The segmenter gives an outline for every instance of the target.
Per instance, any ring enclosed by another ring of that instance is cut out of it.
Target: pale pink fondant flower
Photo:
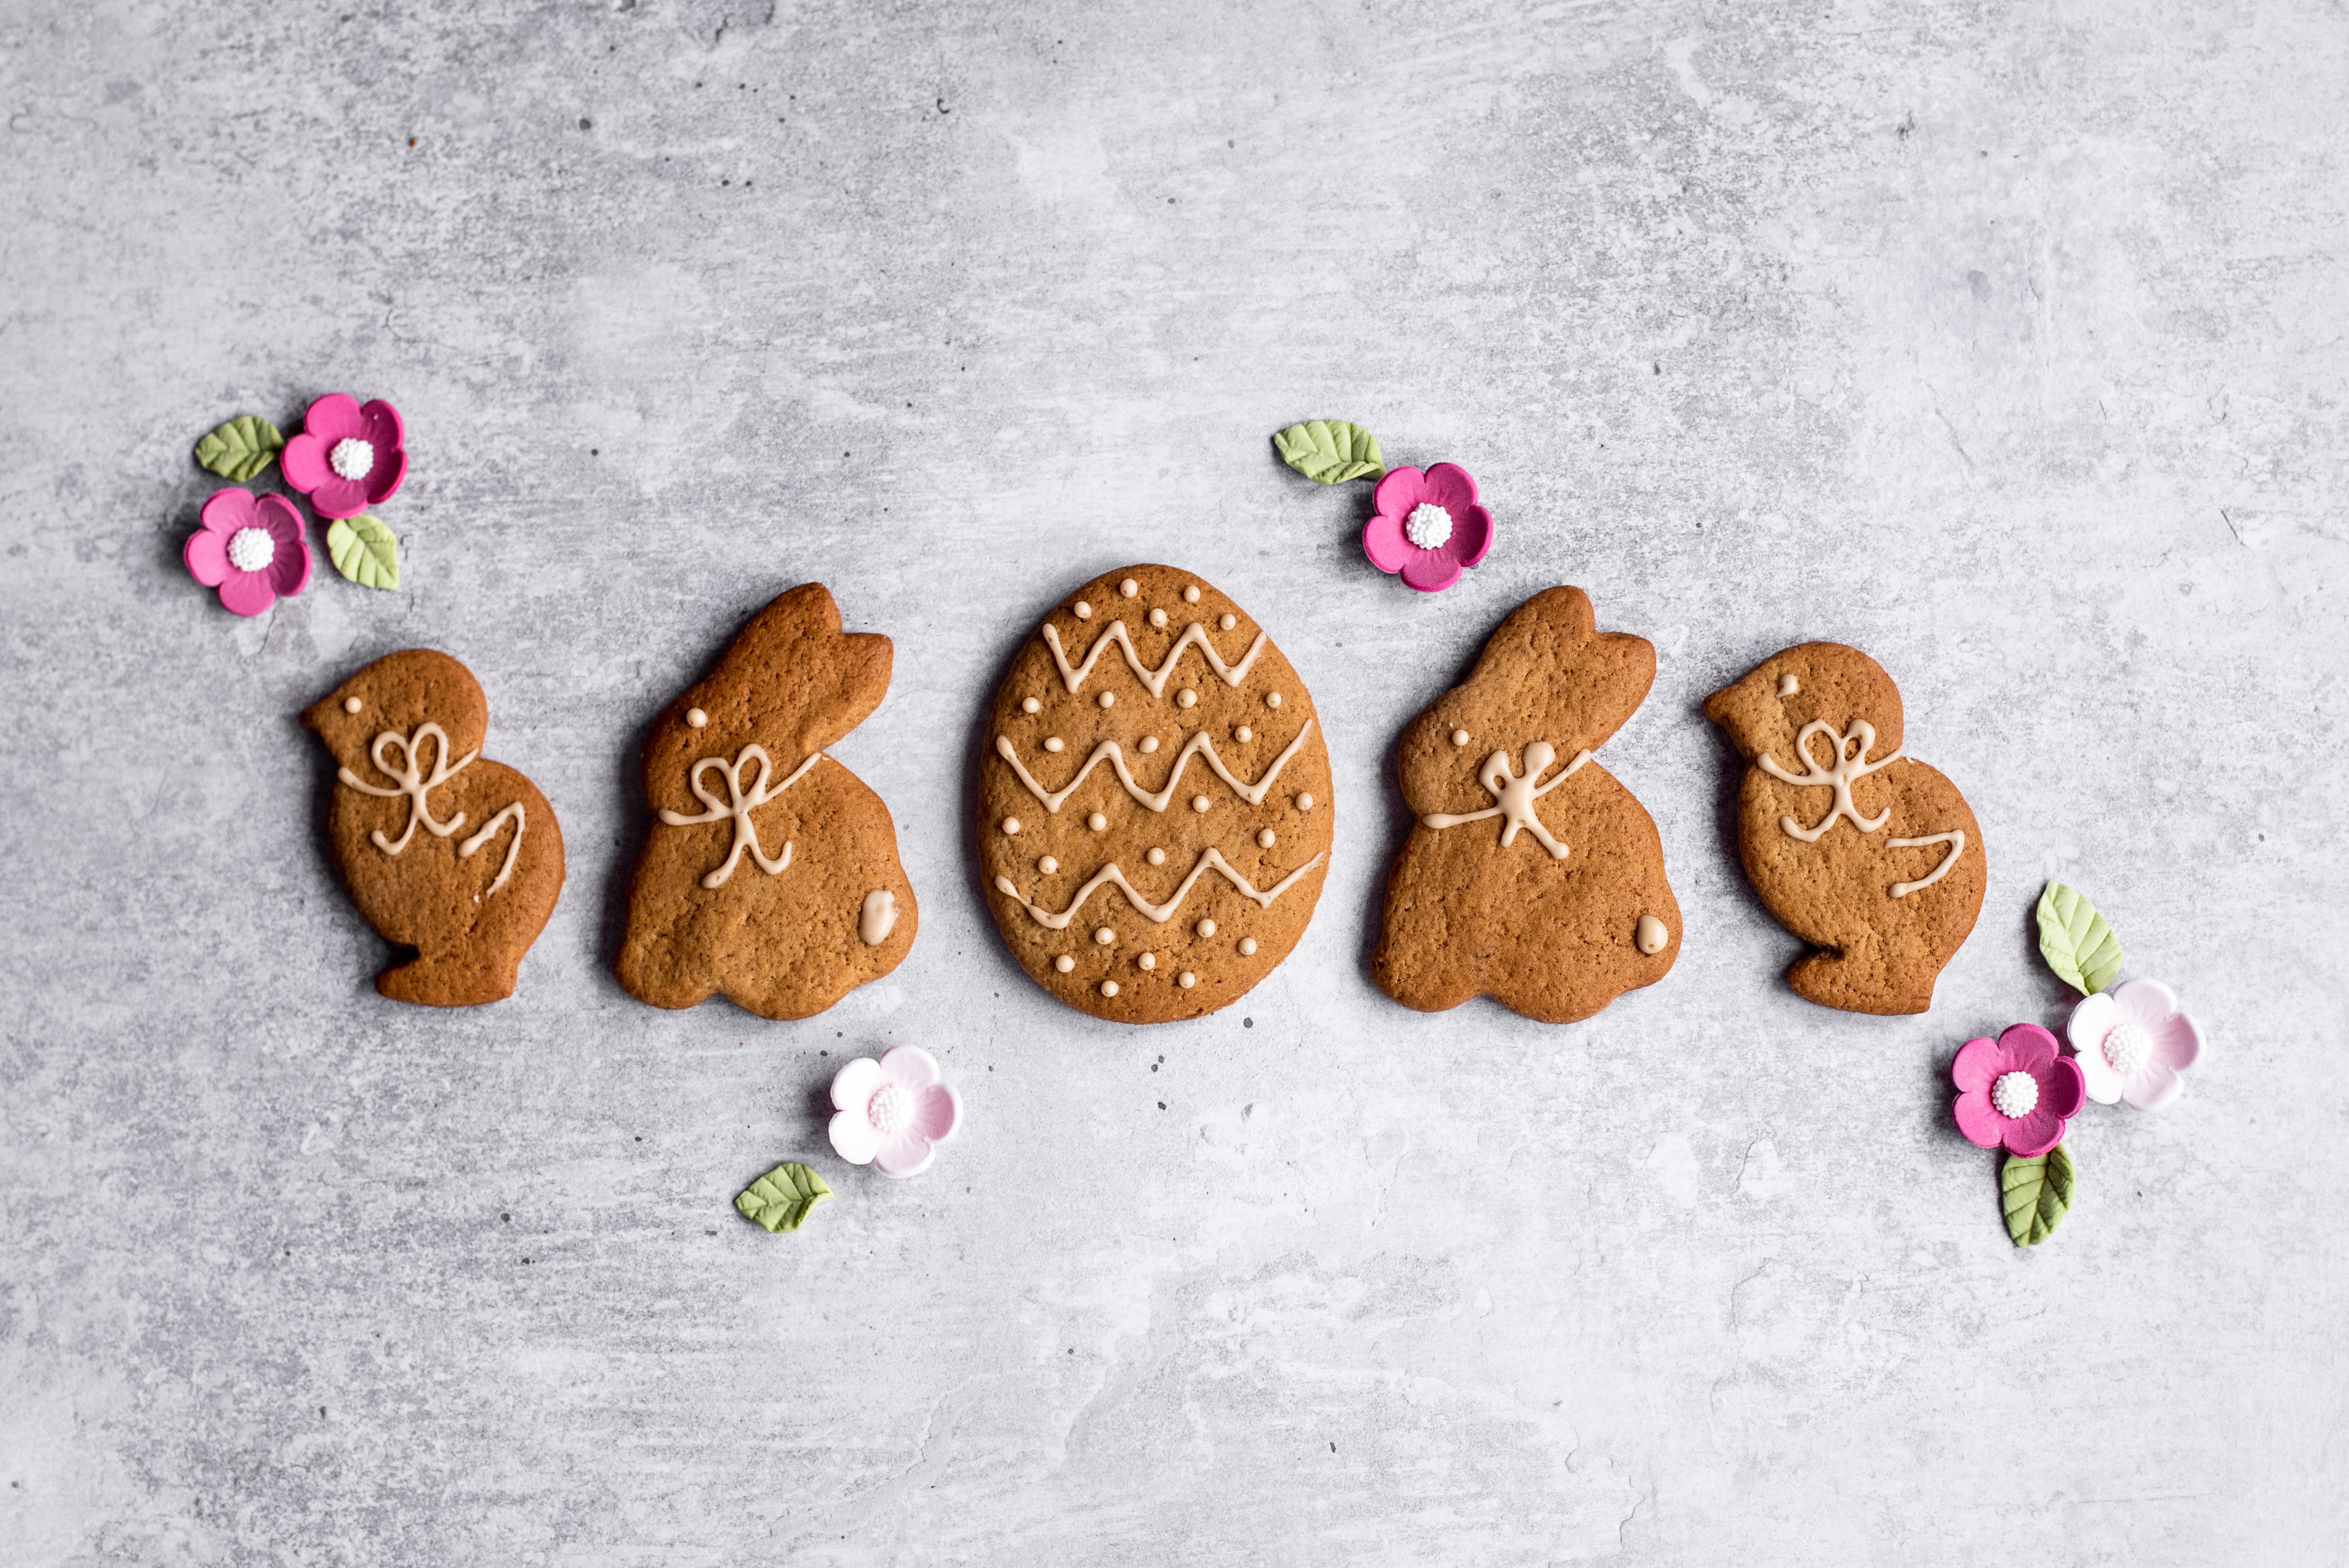
[[[2135,1108],[2150,1111],[2164,1109],[2182,1093],[2182,1075],[2199,1057],[2202,1041],[2196,1021],[2178,1009],[2176,995],[2165,984],[2150,980],[2132,979],[2107,992],[2085,997],[2073,1010],[2065,1030],[2090,1098],[2107,1106],[2124,1100]]]
[[[392,404],[378,400],[361,405],[347,395],[336,393],[319,398],[306,410],[304,431],[287,441],[280,456],[281,469],[293,487],[305,493],[319,515],[331,519],[347,518],[389,498],[403,482],[407,466],[402,422]]]
[[[201,529],[187,540],[182,559],[199,584],[217,588],[221,604],[236,615],[253,617],[269,608],[279,596],[298,595],[308,583],[312,566],[302,515],[293,504],[276,493],[257,496],[242,488],[223,488],[208,498],[200,514]]]
[[[831,1096],[837,1111],[829,1123],[829,1137],[837,1155],[852,1164],[873,1164],[885,1175],[898,1179],[919,1175],[931,1165],[936,1145],[951,1138],[959,1127],[961,1109],[957,1091],[941,1081],[936,1063],[928,1053],[916,1046],[898,1046],[876,1060],[862,1057],[845,1064],[833,1079]]]
[[[2063,1140],[2067,1122],[2084,1105],[2083,1074],[2073,1060],[2061,1056],[2055,1036],[2037,1024],[2019,1023],[2005,1029],[1995,1042],[1984,1037],[1969,1041],[1957,1054],[1951,1075],[1961,1093],[1955,1106],[1955,1118],[1963,1136],[1984,1148],[2003,1147],[2012,1154],[2025,1157],[2042,1156]]]
[[[1392,469],[1378,483],[1374,493],[1375,514],[1365,526],[1362,544],[1370,559],[1382,573],[1400,574],[1406,586],[1422,592],[1437,592],[1457,583],[1465,567],[1476,566],[1490,549],[1494,529],[1489,511],[1478,504],[1475,481],[1464,470],[1452,463],[1436,463],[1424,472],[1409,466]]]

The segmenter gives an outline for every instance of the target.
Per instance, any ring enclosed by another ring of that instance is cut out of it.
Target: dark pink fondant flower
[[[237,615],[250,617],[268,609],[279,596],[298,595],[309,581],[312,565],[301,514],[293,504],[276,493],[257,496],[239,487],[216,491],[201,508],[201,528],[186,543],[182,558],[199,583],[217,588],[222,605]]]
[[[2084,1075],[2075,1062],[2061,1055],[2054,1034],[2038,1025],[2020,1023],[2004,1030],[1995,1042],[1984,1037],[1968,1041],[1955,1058],[1951,1076],[1960,1092],[1954,1116],[1962,1134],[1972,1143],[2024,1157],[2044,1155],[2062,1141],[2069,1119],[2079,1112],[2085,1101]]]
[[[1382,573],[1400,574],[1406,586],[1422,592],[1437,592],[1457,583],[1464,568],[1479,564],[1491,546],[1493,529],[1490,513],[1478,504],[1475,483],[1464,470],[1452,463],[1436,463],[1424,472],[1409,466],[1392,469],[1378,483],[1374,493],[1375,514],[1363,530],[1363,545],[1370,559]]]
[[[316,399],[305,412],[304,431],[287,441],[279,459],[287,482],[305,494],[321,517],[345,519],[388,499],[400,487],[407,468],[402,421],[394,407],[379,399],[363,405],[339,392]]]

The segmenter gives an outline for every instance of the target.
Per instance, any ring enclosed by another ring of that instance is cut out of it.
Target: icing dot
[[[340,477],[347,481],[362,481],[372,470],[375,463],[374,449],[370,442],[359,438],[346,438],[336,442],[330,451],[328,458],[329,466]]]
[[[1118,982],[1113,980],[1105,980],[1101,982],[1100,990],[1102,996],[1112,998],[1119,994],[1120,988]]]
[[[1122,580],[1119,586],[1119,591],[1124,597],[1134,597],[1138,593],[1138,585],[1134,578],[1128,577]]]
[[[1644,954],[1652,955],[1661,951],[1669,944],[1670,932],[1661,920],[1651,915],[1642,915],[1635,924],[1634,940],[1638,950]]]
[[[1138,959],[1139,967],[1147,971],[1154,970],[1157,961],[1154,953],[1144,951]]]
[[[1147,851],[1145,857],[1147,863],[1154,867],[1163,865],[1167,857],[1164,848],[1154,846]]]
[[[1217,924],[1211,919],[1202,919],[1196,925],[1195,929],[1198,935],[1203,938],[1210,938],[1215,935]]]
[[[1244,743],[1252,741],[1253,733],[1250,727],[1244,725],[1237,728],[1235,732],[1235,738],[1239,742]]]
[[[1154,628],[1164,628],[1168,623],[1168,618],[1165,610],[1162,607],[1154,607],[1149,613],[1149,622]]]
[[[2020,1118],[2031,1113],[2036,1106],[2039,1096],[2039,1086],[2032,1075],[2022,1071],[2011,1071],[1999,1076],[1992,1085],[1991,1096],[1994,1107],[2000,1115],[2010,1119]]]
[[[360,711],[363,706],[362,700],[355,696],[345,700],[343,705],[344,711],[347,713],[355,714]]]
[[[1177,982],[1180,987],[1186,990],[1195,987],[1197,979],[1193,971],[1184,971],[1178,975]]]
[[[1098,698],[1098,705],[1103,709],[1112,708],[1116,700],[1113,692],[1103,691]]]
[[[1039,868],[1041,873],[1048,875],[1057,872],[1060,866],[1055,857],[1048,855],[1041,857],[1039,862]]]
[[[265,529],[254,526],[239,529],[232,536],[227,548],[230,564],[237,570],[249,573],[263,571],[270,566],[276,553],[276,542]]]
[[[1075,960],[1070,955],[1062,954],[1054,959],[1054,968],[1058,972],[1066,973],[1072,971],[1075,966]]]
[[[1080,600],[1072,607],[1073,612],[1081,620],[1090,618],[1092,613],[1092,607],[1088,602]]]
[[[1115,941],[1115,933],[1112,928],[1104,927],[1097,929],[1093,934],[1095,941],[1102,945],[1110,945]]]
[[[868,1104],[868,1116],[873,1127],[883,1133],[895,1133],[905,1127],[911,1118],[912,1106],[911,1098],[901,1086],[894,1083],[884,1083],[873,1095]]]
[[[1138,750],[1144,754],[1154,753],[1159,747],[1159,742],[1154,734],[1143,737],[1139,742]]]
[[[1094,812],[1087,817],[1087,826],[1093,831],[1098,832],[1104,831],[1108,825],[1108,820],[1103,813]]]
[[[1283,699],[1281,693],[1275,691],[1268,694],[1266,700],[1268,706],[1278,710],[1282,704]]]
[[[1195,604],[1198,602],[1201,597],[1201,590],[1195,585],[1188,585],[1184,588],[1182,597],[1185,602]]]
[[[2152,1042],[2148,1032],[2136,1022],[2125,1021],[2112,1027],[2102,1041],[2101,1051],[2107,1064],[2118,1073],[2132,1073],[2143,1066],[2149,1058]]]
[[[1220,628],[1227,631],[1233,629],[1237,624],[1236,616],[1226,612],[1219,618],[1219,625]]]
[[[1204,794],[1197,794],[1193,797],[1191,804],[1195,812],[1203,813],[1210,809],[1210,802],[1207,796]]]
[[[1272,848],[1277,842],[1277,836],[1274,830],[1267,828],[1260,831],[1256,840],[1262,848]]]
[[[686,716],[686,722],[690,728],[699,729],[707,726],[709,720],[705,711],[698,707],[690,708]]]
[[[1023,700],[1020,705],[1023,712],[1032,714],[1040,711],[1041,704],[1039,699],[1031,696]]]
[[[1015,815],[1003,819],[1001,826],[1001,831],[1007,835],[1017,835],[1020,830],[1021,825],[1019,820]]]
[[[1242,956],[1254,956],[1258,948],[1255,938],[1249,937],[1240,940],[1237,950]]]
[[[1411,543],[1421,549],[1434,549],[1446,543],[1454,532],[1454,521],[1447,510],[1429,503],[1421,503],[1406,518],[1404,531]]]
[[[1457,747],[1464,747],[1469,742],[1472,736],[1464,729],[1456,729],[1452,732],[1451,739],[1452,742]]]
[[[1782,698],[1797,694],[1800,690],[1800,684],[1796,676],[1790,672],[1782,676],[1778,687],[1778,693]]]
[[[1043,748],[1049,753],[1056,753],[1063,750],[1065,746],[1065,742],[1062,738],[1056,735],[1046,738]]]
[[[1295,801],[1296,808],[1300,812],[1311,811],[1315,804],[1314,796],[1309,792],[1304,792],[1298,794]]]
[[[1195,706],[1198,701],[1197,692],[1192,689],[1185,688],[1178,691],[1177,699],[1178,706],[1187,709]]]

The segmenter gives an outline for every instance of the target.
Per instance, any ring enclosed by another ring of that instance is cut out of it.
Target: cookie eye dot
[[[1055,958],[1054,966],[1056,971],[1065,974],[1073,971],[1075,964],[1074,958],[1065,953]]]
[[[1154,867],[1162,866],[1165,862],[1166,853],[1162,847],[1153,846],[1146,852],[1145,858],[1148,864]]]
[[[1128,577],[1122,580],[1119,586],[1119,590],[1122,596],[1130,598],[1137,596],[1139,589],[1137,580]]]
[[[1237,949],[1243,957],[1253,957],[1257,950],[1257,940],[1251,937],[1241,939]]]
[[[1041,704],[1039,699],[1031,696],[1023,700],[1020,705],[1022,712],[1033,714],[1040,711]]]
[[[1799,680],[1794,673],[1788,672],[1781,677],[1777,689],[1778,695],[1783,698],[1797,694],[1800,690]]]
[[[688,726],[697,730],[706,727],[709,722],[709,717],[705,711],[698,707],[689,708],[685,717],[685,721]]]
[[[362,700],[354,696],[346,699],[342,705],[345,711],[350,714],[356,714],[362,711],[363,705]]]
[[[1464,729],[1456,729],[1452,732],[1451,739],[1452,742],[1456,747],[1464,747],[1469,742],[1472,736]]]

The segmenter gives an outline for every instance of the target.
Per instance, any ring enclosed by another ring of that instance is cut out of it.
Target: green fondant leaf
[[[334,565],[341,575],[360,586],[387,590],[398,589],[399,578],[396,535],[385,524],[372,516],[365,514],[332,522],[327,532],[327,547]]]
[[[2047,884],[2037,907],[2040,951],[2055,975],[2085,994],[2095,994],[2110,983],[2121,966],[2123,956],[2116,936],[2084,894],[2052,880]]]
[[[2006,1225],[2013,1241],[2018,1246],[2041,1244],[2054,1231],[2066,1214],[2074,1195],[2075,1172],[2071,1158],[2060,1144],[2043,1157],[2008,1156],[2002,1172],[2002,1199]]]
[[[285,444],[285,438],[274,425],[257,416],[238,416],[220,425],[202,438],[195,447],[195,458],[204,469],[239,484],[254,479],[266,468]]]
[[[788,1161],[761,1177],[735,1199],[735,1205],[740,1212],[771,1233],[797,1231],[816,1205],[833,1197],[829,1187],[809,1166]]]
[[[1376,437],[1361,427],[1346,421],[1310,421],[1284,429],[1273,437],[1278,453],[1289,467],[1318,483],[1335,484],[1363,477],[1380,478],[1386,471]]]

